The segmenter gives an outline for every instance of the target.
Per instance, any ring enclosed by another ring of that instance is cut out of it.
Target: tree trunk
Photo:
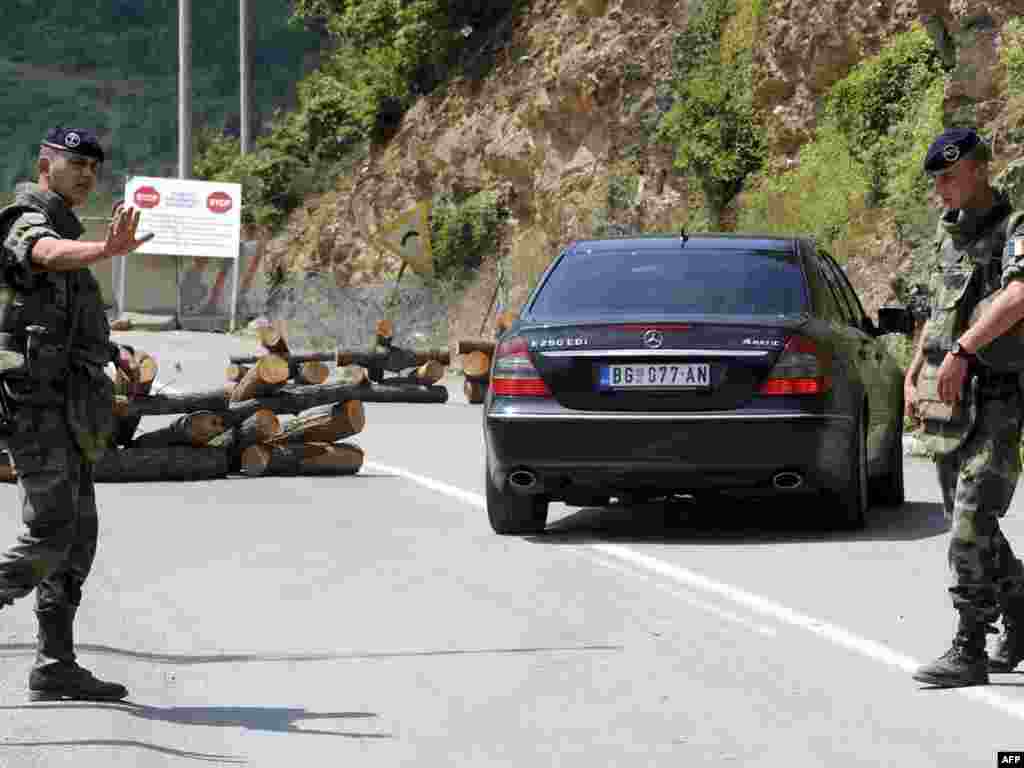
[[[198,447],[209,444],[211,440],[226,430],[223,415],[208,411],[199,411],[184,415],[168,426],[139,435],[131,443],[132,447],[153,448],[174,445],[187,445]]]
[[[287,382],[289,373],[289,364],[286,359],[273,354],[268,354],[259,359],[253,368],[247,372],[230,394],[230,402],[239,402],[257,397],[270,395],[277,391]]]
[[[222,390],[175,395],[156,395],[130,400],[119,398],[115,400],[114,410],[120,416],[167,415],[189,413],[202,410],[224,411],[225,420],[233,424],[240,422],[262,408],[267,408],[278,414],[297,414],[316,406],[352,400],[385,403],[446,403],[449,391],[442,385],[429,386],[372,384],[327,383],[314,386],[302,386],[290,385],[270,396],[228,403]]]
[[[365,453],[358,446],[346,444],[306,443],[293,445],[287,444],[259,445],[250,446],[244,453],[242,459],[242,472],[248,476],[288,476],[325,474],[330,475],[341,475],[356,474],[362,466]]]
[[[164,447],[142,448],[131,447],[108,450],[94,467],[94,480],[98,482],[119,482],[192,481],[225,478],[228,473],[228,457],[223,449],[211,447],[165,446]]]
[[[286,423],[281,434],[267,441],[272,444],[285,443],[334,443],[360,433],[365,425],[365,409],[362,402],[357,400],[352,400],[342,403],[328,404],[304,411]]]
[[[282,431],[281,423],[277,416],[270,409],[262,409],[257,411],[236,427],[224,431],[210,440],[210,446],[224,449],[227,454],[230,471],[238,471],[241,466],[241,458],[244,451],[250,446],[267,441],[279,436]]]

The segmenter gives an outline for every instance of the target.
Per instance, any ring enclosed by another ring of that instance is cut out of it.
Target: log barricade
[[[463,390],[468,402],[472,404],[478,404],[483,402],[489,387],[491,363],[497,342],[485,339],[466,339],[458,341],[457,352],[461,355],[464,378]]]
[[[230,358],[225,385],[210,390],[171,393],[151,392],[157,371],[156,360],[142,351],[134,355],[139,384],[129,387],[128,378],[110,366],[115,389],[113,408],[119,432],[116,440],[97,463],[93,473],[98,482],[141,482],[221,479],[233,475],[253,476],[349,475],[359,473],[365,458],[362,447],[346,441],[363,432],[366,422],[365,403],[446,403],[449,390],[440,384],[450,357],[447,350],[410,351],[392,345],[393,327],[387,320],[377,323],[375,343],[369,352],[339,350],[329,353],[293,354],[280,327],[261,328],[259,339],[264,354]],[[16,472],[7,453],[0,453],[0,482],[16,480]],[[136,433],[141,420],[145,417],[177,417],[159,428]],[[347,367],[336,381],[331,381],[329,363]],[[374,381],[371,372],[391,371],[402,375]]]

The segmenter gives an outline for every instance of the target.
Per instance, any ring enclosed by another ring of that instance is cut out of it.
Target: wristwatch
[[[952,346],[950,353],[952,356],[962,358],[968,361],[972,361],[976,358],[976,354],[968,351],[963,347],[959,341],[955,341]]]

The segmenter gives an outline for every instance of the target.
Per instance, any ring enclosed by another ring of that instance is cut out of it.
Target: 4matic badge
[[[777,339],[761,338],[744,338],[741,343],[744,345],[777,347],[781,345],[781,340]]]

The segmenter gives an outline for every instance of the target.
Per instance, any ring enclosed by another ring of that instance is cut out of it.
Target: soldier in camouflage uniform
[[[98,526],[92,469],[113,435],[112,384],[104,369],[111,362],[133,375],[128,352],[112,342],[99,286],[88,267],[93,263],[135,250],[148,238],[136,239],[139,214],[128,209],[116,217],[104,242],[77,241],[84,230],[72,209],[85,203],[94,188],[104,153],[96,138],[89,131],[57,128],[48,133],[40,148],[38,184],[19,184],[14,204],[0,212],[0,350],[10,359],[24,359],[26,364],[4,374],[1,384],[9,422],[0,446],[9,452],[17,474],[25,531],[0,559],[0,607],[36,590],[37,656],[28,681],[33,698],[122,699],[128,692],[122,684],[100,681],[75,662],[72,626],[96,549]]]
[[[1024,248],[1014,248],[1016,238],[1024,236],[1024,213],[1014,213],[1008,199],[990,185],[988,175],[989,150],[972,129],[950,129],[938,137],[929,148],[924,164],[944,205],[936,240],[937,261],[933,270],[931,312],[904,383],[907,412],[922,417],[922,441],[933,451],[951,535],[948,556],[954,579],[949,591],[960,621],[950,651],[912,675],[920,682],[943,687],[988,684],[990,672],[1010,672],[1024,657],[1024,568],[1000,528],[999,521],[1009,507],[1021,469],[1022,395],[1018,373],[997,371],[979,361],[975,354],[999,337],[1024,316]],[[986,638],[1001,613],[1005,631],[991,659],[986,654]],[[969,322],[981,300],[1002,289],[974,321]]]

